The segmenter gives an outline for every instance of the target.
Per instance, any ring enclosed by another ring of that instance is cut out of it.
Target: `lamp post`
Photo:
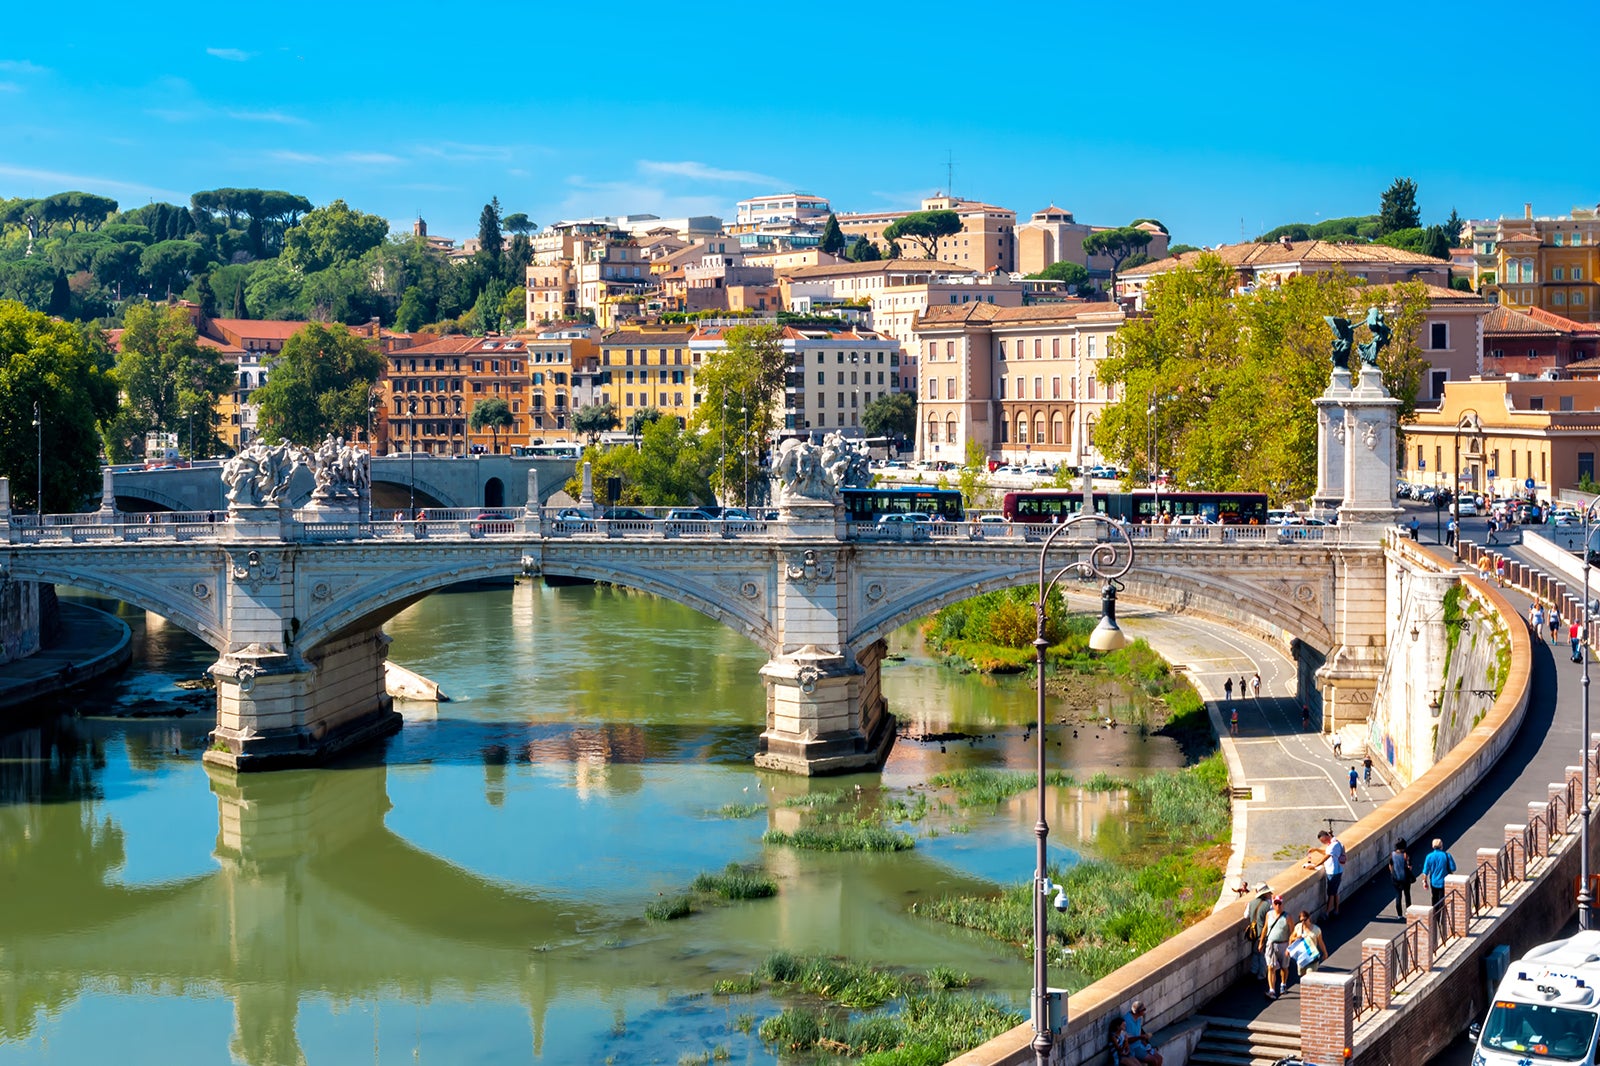
[[[1584,546],[1582,562],[1584,572],[1583,625],[1579,651],[1582,657],[1581,700],[1581,730],[1582,802],[1580,828],[1580,881],[1577,899],[1579,928],[1585,931],[1593,928],[1593,895],[1590,883],[1589,840],[1589,826],[1591,814],[1590,745],[1590,691],[1589,648],[1591,612],[1590,589],[1591,531],[1593,511],[1600,502],[1598,498],[1584,507]]]
[[[369,396],[366,443],[370,454],[374,449],[373,439],[374,423],[377,404],[378,393],[376,389],[369,389]]]
[[[36,399],[33,404],[33,418],[32,423],[36,431],[36,510],[42,527],[43,506],[42,483],[42,424],[40,404]]]
[[[1461,486],[1460,438],[1463,429],[1470,430],[1473,435],[1480,435],[1482,431],[1481,419],[1474,409],[1467,409],[1461,413],[1457,422],[1454,437],[1455,482],[1451,496],[1454,554],[1456,561],[1460,561],[1460,544],[1459,501]]]
[[[748,475],[748,466],[750,449],[749,444],[749,426],[746,406],[741,402],[740,411],[741,421],[740,456],[742,491],[742,505],[748,510],[749,502]]]
[[[412,521],[416,519],[415,498],[415,456],[417,444],[417,429],[415,419],[418,403],[417,398],[413,396],[408,398],[408,406],[410,441],[409,452],[409,508],[407,518]]]
[[[1135,548],[1120,523],[1086,511],[1070,517],[1051,530],[1040,550],[1037,585],[1036,618],[1036,757],[1037,787],[1036,858],[1033,898],[1033,978],[1032,1007],[1035,1036],[1032,1042],[1036,1066],[1047,1066],[1054,1038],[1049,1023],[1049,997],[1047,967],[1047,904],[1065,912],[1067,902],[1064,890],[1050,882],[1047,869],[1046,772],[1046,693],[1047,607],[1051,591],[1060,579],[1070,573],[1083,578],[1102,578],[1102,616],[1090,638],[1091,650],[1106,652],[1123,647],[1127,643],[1115,620],[1116,593],[1121,586],[1118,579],[1131,569]],[[1047,575],[1048,555],[1057,538],[1077,524],[1098,523],[1110,531],[1116,539],[1094,543],[1086,557],[1075,560]],[[1052,904],[1048,897],[1052,891],[1058,893]]]

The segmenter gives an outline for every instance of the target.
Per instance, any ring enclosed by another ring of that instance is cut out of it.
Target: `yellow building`
[[[1529,203],[1520,219],[1499,219],[1496,232],[1496,285],[1502,304],[1523,312],[1536,307],[1581,322],[1600,321],[1600,288],[1596,282],[1596,271],[1600,269],[1600,209],[1574,208],[1568,217],[1534,217]]]
[[[607,334],[600,341],[600,366],[610,380],[602,386],[599,402],[610,402],[616,405],[621,426],[625,428],[631,415],[644,408],[654,408],[686,425],[693,410],[693,382],[694,356],[688,344],[694,328],[690,326],[628,325]]]
[[[1446,382],[1443,401],[1437,410],[1418,410],[1415,421],[1404,426],[1404,446],[1400,459],[1400,477],[1417,484],[1444,487],[1459,483],[1463,489],[1503,497],[1518,496],[1551,499],[1556,491],[1575,488],[1582,477],[1595,478],[1595,457],[1600,450],[1600,380],[1521,380],[1479,378]],[[1481,426],[1481,433],[1471,430],[1474,423]]]

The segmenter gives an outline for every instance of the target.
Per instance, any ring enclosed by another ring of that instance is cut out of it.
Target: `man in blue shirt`
[[[1436,909],[1443,903],[1445,895],[1445,878],[1457,870],[1455,860],[1444,849],[1442,839],[1436,838],[1432,841],[1432,849],[1425,859],[1422,868],[1422,876],[1427,882],[1431,890],[1431,903]]]

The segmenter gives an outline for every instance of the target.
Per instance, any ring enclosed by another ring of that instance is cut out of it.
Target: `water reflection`
[[[933,773],[966,765],[1031,766],[1032,688],[954,674],[925,659],[910,632],[897,635],[884,691],[913,728],[972,736],[946,748],[902,738],[884,774],[815,781],[756,772],[750,761],[763,716],[759,650],[713,622],[656,599],[600,589],[515,590],[428,598],[394,621],[393,658],[436,679],[456,698],[435,718],[415,717],[386,747],[332,769],[238,776],[200,768],[208,719],[135,721],[63,716],[0,740],[0,1061],[217,1061],[224,1046],[236,1062],[346,1061],[358,1055],[486,1061],[676,1060],[679,1052],[725,1044],[740,1061],[773,1062],[771,1053],[733,1029],[735,1015],[776,1011],[766,997],[728,1002],[702,997],[715,980],[749,971],[777,947],[915,968],[944,964],[973,973],[984,990],[1023,1002],[1030,976],[1015,950],[908,915],[912,901],[1024,879],[1031,869],[1032,793],[987,812],[941,811],[925,784]],[[821,855],[762,845],[767,827],[794,828],[805,815],[787,802],[822,792],[863,810],[930,795],[931,814],[903,824],[918,846],[900,855]],[[73,704],[96,712],[162,703],[215,656],[170,627],[160,632],[134,627],[154,663]],[[708,909],[684,922],[647,923],[643,906],[730,862],[760,864],[781,885],[777,899]],[[1118,798],[1067,788],[1050,794],[1052,845],[1061,859],[1119,826]],[[1047,739],[1079,773],[1176,761],[1170,747],[1052,730]],[[127,1042],[121,1024],[136,1009],[149,1040]],[[720,816],[732,804],[754,804],[750,817]]]

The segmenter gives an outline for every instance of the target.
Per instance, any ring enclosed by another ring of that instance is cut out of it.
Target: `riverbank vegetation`
[[[922,974],[904,973],[835,958],[778,951],[769,956],[757,970],[741,979],[719,982],[713,992],[718,995],[754,994],[768,988],[809,998],[812,1002],[787,1008],[762,1022],[758,1030],[761,1040],[783,1053],[822,1050],[862,1057],[862,1066],[912,1066],[923,1063],[941,1063],[1021,1023],[1022,1015],[993,1000],[950,992],[970,986],[970,976],[948,967],[935,967]]]
[[[645,917],[653,921],[670,921],[696,914],[706,902],[735,901],[767,898],[777,894],[777,883],[757,868],[731,862],[723,871],[702,873],[696,877],[689,892],[664,897],[645,905]]]
[[[1145,843],[1115,858],[1094,858],[1051,871],[1051,879],[1063,885],[1070,902],[1069,911],[1048,916],[1054,962],[1069,966],[1068,987],[1080,987],[1114,970],[1209,913],[1222,884],[1231,824],[1226,767],[1218,753],[1193,766],[1126,781],[1101,772],[1079,786],[1090,792],[1118,791],[1127,793],[1132,813],[1146,825]],[[914,913],[975,930],[1026,950],[1032,939],[1032,880],[994,895],[949,896],[913,905]],[[957,796],[996,802],[1031,786],[1027,773],[978,778],[944,774],[933,782],[957,789]],[[1057,787],[1069,778],[1056,776]]]

